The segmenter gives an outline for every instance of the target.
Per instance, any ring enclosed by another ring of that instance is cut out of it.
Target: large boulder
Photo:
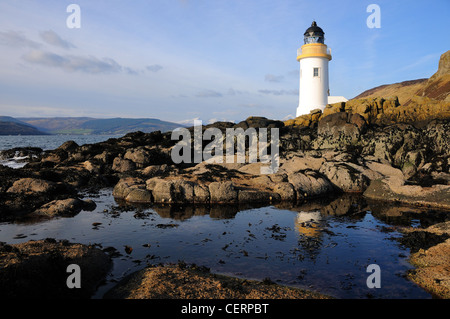
[[[330,135],[334,138],[339,138],[342,134],[346,137],[350,137],[353,141],[355,139],[357,140],[360,134],[364,132],[367,126],[365,119],[359,114],[354,114],[346,112],[339,112],[322,117],[318,125],[318,135]]]
[[[271,120],[264,117],[257,117],[253,116],[248,118],[244,121],[242,121],[235,125],[234,128],[242,128],[245,130],[250,127],[253,128],[280,128],[284,126],[284,122],[276,120]]]
[[[62,145],[57,148],[58,149],[63,150],[67,152],[73,152],[78,149],[79,145],[74,141],[72,140],[71,140],[64,142]]]
[[[335,190],[333,186],[328,179],[318,172],[309,170],[304,170],[306,171],[301,171],[288,175],[288,180],[293,186],[296,192],[297,196],[297,200],[307,197],[314,197],[329,194],[334,192]]]
[[[12,186],[7,190],[8,193],[23,194],[48,193],[56,189],[56,184],[53,182],[41,179],[35,178],[23,178],[14,182]]]
[[[351,166],[344,163],[329,162],[325,162],[320,169],[320,172],[326,176],[334,186],[344,192],[363,192],[367,187],[370,183],[370,179],[360,171]]]
[[[194,202],[197,203],[209,203],[210,201],[210,196],[209,187],[206,185],[198,184],[194,184]]]
[[[145,189],[146,185],[145,181],[139,178],[130,177],[126,177],[119,180],[119,181],[114,187],[112,195],[116,198],[121,199],[125,199],[131,191],[132,190],[136,188]]]
[[[151,191],[153,196],[154,202],[159,203],[194,203],[194,189],[195,184],[189,181],[181,180],[166,180],[159,178],[152,178],[146,181],[146,188]],[[203,193],[201,193],[201,190],[197,188],[199,195],[205,200],[203,196],[208,197]]]
[[[34,215],[50,217],[57,217],[61,216],[66,217],[71,217],[77,215],[80,211],[85,210],[91,211],[95,209],[96,205],[92,200],[88,200],[84,201],[76,198],[69,198],[67,199],[59,200],[55,200],[43,205],[33,213]]]
[[[223,182],[213,182],[209,184],[209,190],[211,199],[210,199],[212,203],[234,203],[238,202],[238,190],[234,187],[233,183],[229,181]]]
[[[125,199],[127,202],[136,203],[151,203],[152,201],[152,196],[151,192],[146,189],[140,188],[134,188],[132,189],[131,189],[127,196],[126,195]]]
[[[282,183],[277,183],[273,189],[273,193],[274,192],[280,195],[280,199],[283,201],[295,201],[296,199],[296,192],[294,187],[291,183],[287,182],[280,182]]]
[[[138,168],[142,168],[150,164],[151,164],[151,155],[149,151],[142,147],[137,148],[133,149],[127,151],[124,155],[124,159],[129,160],[136,164],[137,169]]]
[[[125,159],[119,156],[115,158],[114,157],[112,168],[112,170],[123,173],[133,171],[136,169],[136,164],[132,161],[128,159]]]

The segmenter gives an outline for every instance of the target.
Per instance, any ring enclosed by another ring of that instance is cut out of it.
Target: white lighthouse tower
[[[324,31],[313,21],[311,26],[304,32],[304,44],[297,52],[297,60],[300,64],[300,76],[299,99],[299,104],[296,113],[297,117],[304,114],[308,114],[312,109],[324,109],[328,103],[329,89],[328,62],[332,59],[331,55],[331,51],[324,43]]]

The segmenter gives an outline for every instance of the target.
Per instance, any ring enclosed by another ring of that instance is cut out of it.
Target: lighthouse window
[[[314,77],[318,77],[319,75],[319,68],[313,68],[313,75]]]

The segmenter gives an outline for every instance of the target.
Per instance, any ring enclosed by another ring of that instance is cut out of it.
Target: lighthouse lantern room
[[[332,59],[331,55],[331,51],[324,42],[324,31],[313,21],[311,26],[304,32],[304,44],[297,52],[297,60],[300,64],[300,76],[299,99],[299,104],[297,109],[296,116],[310,113],[311,110],[318,109],[323,110],[328,103],[329,89],[328,62]]]

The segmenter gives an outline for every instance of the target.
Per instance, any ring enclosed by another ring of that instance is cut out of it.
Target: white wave
[[[13,168],[15,169],[24,167],[27,163],[28,162],[18,162],[14,159],[8,159],[6,160],[0,160],[0,165],[1,165]],[[19,159],[23,159],[22,157]],[[26,158],[28,157],[23,157]]]

